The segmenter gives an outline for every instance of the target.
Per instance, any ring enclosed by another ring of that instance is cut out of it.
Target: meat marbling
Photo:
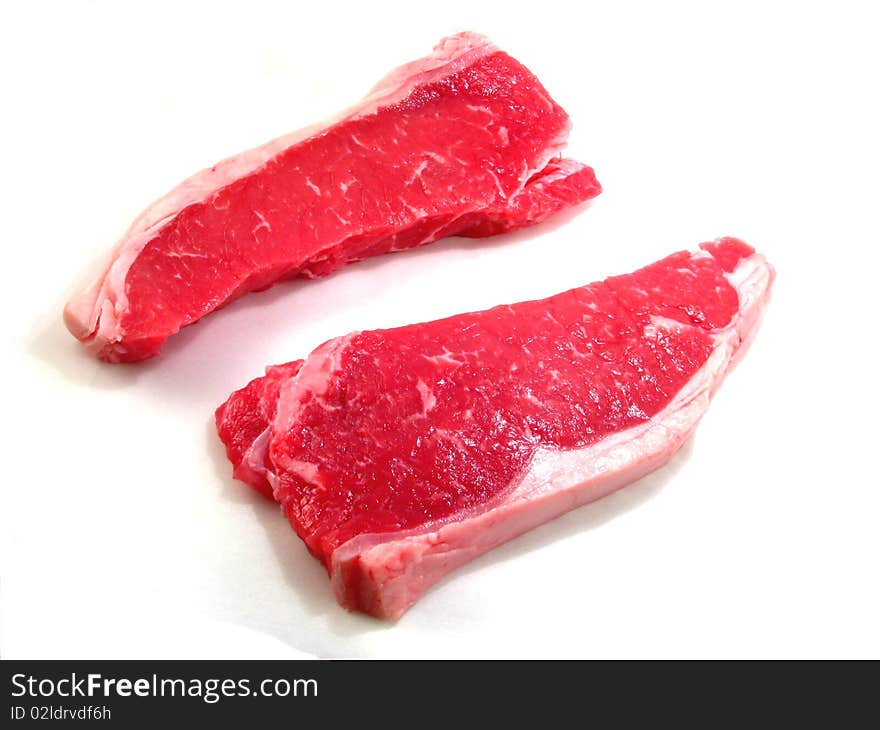
[[[146,210],[126,233],[93,283],[66,305],[65,321],[71,332],[101,359],[114,362],[135,361],[154,356],[169,336],[237,297],[291,277],[317,277],[369,256],[415,247],[451,235],[483,237],[537,223],[563,209],[597,196],[601,189],[590,167],[560,157],[570,129],[567,115],[529,70],[478,34],[464,33],[442,40],[432,55],[391,72],[362,103],[331,121],[289,135],[229,159],[190,178]]]
[[[551,297],[394,329],[358,332],[326,342],[305,359],[274,368],[233,395],[216,412],[216,423],[237,477],[278,501],[294,529],[328,570],[335,595],[343,606],[385,618],[397,618],[443,575],[502,542],[578,506],[600,498],[665,464],[691,434],[715,391],[756,330],[775,273],[764,258],[740,240],[725,238],[673,255],[637,271]]]

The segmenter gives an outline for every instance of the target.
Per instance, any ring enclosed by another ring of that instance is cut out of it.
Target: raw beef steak
[[[304,360],[274,368],[232,396],[216,413],[217,427],[238,477],[277,500],[299,536],[327,568],[337,598],[343,606],[385,618],[397,618],[443,575],[491,548],[570,509],[602,497],[664,464],[691,434],[713,393],[753,335],[769,294],[774,270],[742,241],[728,238],[702,245],[697,252],[679,252],[631,274],[618,276],[548,298],[394,329],[359,332],[328,341]]]
[[[328,123],[294,133],[227,160],[191,178],[145,210],[118,244],[99,277],[65,308],[68,329],[101,359],[113,362],[137,361],[155,355],[169,336],[239,296],[289,277],[321,277],[355,260],[425,244],[450,235],[482,237],[530,225],[597,195],[601,189],[590,167],[558,156],[565,146],[570,124],[567,116],[528,69],[478,35],[465,33],[442,40],[432,55],[394,70],[361,104]]]

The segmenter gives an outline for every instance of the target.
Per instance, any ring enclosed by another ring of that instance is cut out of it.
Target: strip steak
[[[600,498],[664,465],[691,434],[712,396],[756,330],[775,273],[764,258],[739,239],[725,238],[673,255],[637,271],[550,297],[393,329],[358,332],[326,342],[303,360],[273,368],[230,398],[216,413],[217,427],[239,478],[278,501],[296,532],[326,568],[340,604],[384,618],[397,618],[442,576],[493,547],[571,509]]]
[[[465,33],[442,40],[432,55],[402,67],[381,82],[362,103],[329,122],[281,138],[227,160],[187,180],[145,211],[120,241],[94,282],[66,305],[65,321],[70,331],[98,357],[111,362],[138,361],[155,355],[169,336],[243,294],[268,287],[281,279],[324,276],[351,262],[379,254],[407,249],[453,235],[484,237],[530,225],[599,194],[601,189],[590,167],[561,157],[570,126],[568,117],[529,70],[479,35]]]

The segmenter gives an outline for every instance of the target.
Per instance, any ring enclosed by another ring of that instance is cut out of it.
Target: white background
[[[278,656],[435,657],[880,657],[878,414],[878,70],[878,26],[868,3],[796,3],[492,3],[448,0],[438,3],[212,3],[8,2],[0,12],[3,372],[2,655],[6,657]],[[326,577],[273,506],[234,481],[211,424],[213,408],[267,365],[300,357],[329,337],[355,329],[396,325],[543,295],[625,271],[719,235],[742,236],[766,255],[779,271],[773,301],[750,354],[720,391],[696,436],[670,466],[600,503],[578,510],[490,553],[445,581],[394,625],[347,613],[333,602]],[[465,29],[484,32],[534,71],[573,118],[570,154],[593,165],[606,190],[589,211],[521,234],[485,241],[451,240],[351,267],[323,281],[290,283],[246,298],[172,339],[160,358],[138,366],[109,366],[89,359],[63,328],[60,309],[85,272],[144,206],[198,168],[348,107],[392,67],[427,53],[442,35]]]

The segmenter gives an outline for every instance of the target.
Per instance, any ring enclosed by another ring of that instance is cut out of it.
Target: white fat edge
[[[267,478],[268,472],[265,465],[265,455],[268,448],[271,432],[269,427],[267,426],[250,445],[244,457],[243,461],[250,470]]]
[[[773,269],[762,255],[756,253],[739,261],[733,272],[725,273],[725,277],[730,284],[737,292],[741,301],[744,299],[749,302],[760,295],[769,285],[773,277]],[[740,309],[745,308],[741,305]]]
[[[708,408],[711,395],[726,373],[735,348],[730,340],[724,340],[717,345],[708,359],[677,394],[660,412],[643,423],[612,434],[585,448],[567,450],[540,448],[536,451],[528,470],[520,482],[506,499],[515,501],[527,499],[589,481],[596,478],[621,472],[640,458],[647,459],[662,454],[670,440],[690,432]]]

